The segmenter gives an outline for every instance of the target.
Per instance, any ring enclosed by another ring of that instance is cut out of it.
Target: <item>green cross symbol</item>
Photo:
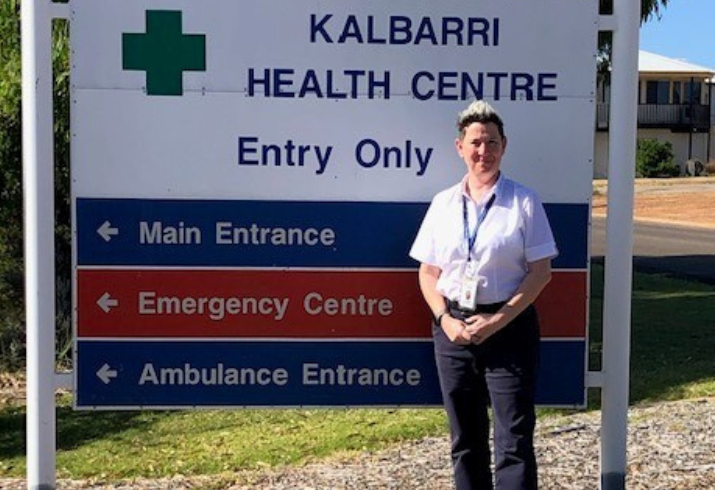
[[[182,34],[182,11],[172,11],[146,10],[146,33],[123,33],[122,38],[123,69],[146,71],[147,95],[183,95],[183,71],[206,71],[206,59],[205,34]]]

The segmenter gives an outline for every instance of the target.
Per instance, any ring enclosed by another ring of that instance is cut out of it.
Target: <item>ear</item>
[[[462,141],[460,138],[456,138],[455,141],[455,145],[457,152],[461,158],[462,154]]]
[[[508,141],[506,136],[505,135],[502,139],[502,154],[506,150]]]

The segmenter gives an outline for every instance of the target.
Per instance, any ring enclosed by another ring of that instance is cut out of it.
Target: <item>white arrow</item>
[[[117,307],[119,303],[117,299],[112,298],[108,292],[105,292],[96,302],[99,307],[106,313],[110,312],[111,308]]]
[[[97,371],[96,375],[106,384],[110,383],[111,379],[115,378],[119,375],[116,370],[110,368],[110,366],[106,363]]]
[[[119,234],[119,229],[115,227],[112,227],[110,221],[106,221],[98,228],[97,232],[107,243],[113,238],[111,237]]]

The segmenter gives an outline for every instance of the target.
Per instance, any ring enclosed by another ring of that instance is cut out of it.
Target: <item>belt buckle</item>
[[[479,311],[478,304],[477,306],[476,304],[474,309],[462,309],[461,311],[466,314],[470,316],[472,316],[478,313]]]
[[[454,309],[463,314],[468,316],[472,316],[478,313],[479,309],[478,305],[476,305],[474,309],[469,309],[463,308],[460,306],[458,301],[450,300],[450,308]]]

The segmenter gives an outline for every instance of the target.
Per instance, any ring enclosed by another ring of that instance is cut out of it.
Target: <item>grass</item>
[[[207,475],[252,468],[297,464],[323,457],[345,455],[359,451],[380,449],[392,443],[442,433],[447,429],[442,411],[437,409],[363,410],[258,410],[174,412],[74,412],[65,398],[58,409],[57,471],[60,478],[105,478],[158,477],[175,475]],[[0,476],[24,476],[24,411],[19,407],[9,407],[0,411]]]
[[[649,403],[715,395],[715,337],[712,333],[712,323],[715,316],[715,287],[697,282],[675,279],[659,274],[637,274],[634,278],[632,304],[632,319],[630,397],[631,403]],[[602,341],[603,268],[594,266],[592,270],[592,286],[590,330],[590,369],[599,370]],[[597,407],[598,400],[594,399],[591,406]]]
[[[243,469],[296,464],[327,457],[341,457],[357,451],[375,450],[400,441],[446,433],[446,423],[442,410],[259,410],[160,412],[76,412],[71,409],[68,397],[63,397],[58,406],[57,466],[59,478],[119,479],[137,477],[158,477],[176,475],[220,475]],[[634,282],[632,347],[631,402],[636,404],[715,395],[715,337],[711,332],[712,320],[715,316],[715,287],[656,275],[636,274]],[[22,477],[25,473],[24,407],[6,406],[0,410],[0,476]],[[602,268],[594,265],[592,273],[590,369],[599,369],[601,347]],[[598,409],[598,402],[595,396],[588,406]]]

